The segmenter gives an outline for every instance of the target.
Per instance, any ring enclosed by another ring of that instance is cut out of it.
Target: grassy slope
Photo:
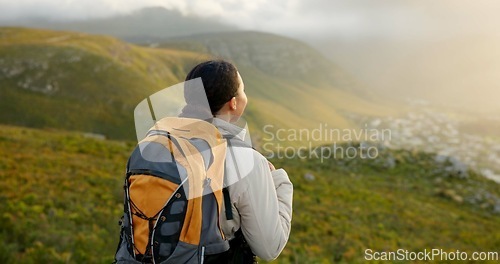
[[[489,201],[483,201],[481,207],[455,201],[449,197],[437,195],[436,189],[456,189],[458,194],[466,198],[478,191],[486,191],[499,196],[498,187],[473,173],[465,180],[442,172],[434,163],[431,155],[402,151],[392,153],[398,165],[393,169],[384,169],[380,161],[346,160],[328,160],[322,163],[317,160],[273,160],[277,166],[286,168],[295,187],[293,226],[289,243],[277,263],[329,263],[334,261],[361,262],[366,248],[377,250],[396,250],[400,248],[419,251],[425,248],[442,248],[446,251],[491,251],[500,248],[500,235],[497,231],[500,223],[500,216],[491,213]],[[0,210],[0,263],[110,263],[115,250],[118,236],[118,221],[121,211],[123,170],[128,155],[133,147],[132,143],[86,138],[79,134],[50,130],[39,130],[1,125],[0,130]],[[315,175],[315,181],[306,181],[303,176],[307,172]]]
[[[120,198],[122,190],[120,180],[123,171],[127,153],[131,147],[118,142],[103,142],[84,138],[80,135],[73,133],[57,132],[49,130],[43,131],[1,126],[0,149],[2,157],[0,164],[1,207],[2,215],[0,233],[2,244],[0,256],[1,263],[65,263],[69,261],[75,263],[89,263],[110,262],[116,236],[110,235],[116,231],[120,210]]]
[[[177,83],[186,73],[187,69],[203,58],[203,55],[185,51],[163,50],[155,50],[127,44],[110,37],[96,36],[70,32],[61,32],[12,28],[0,28],[0,99],[2,110],[0,114],[0,122],[35,127],[54,127],[98,133],[114,138],[133,138],[133,121],[132,113],[137,103],[147,96],[169,85]],[[54,88],[47,89],[49,85]]]
[[[493,204],[485,202],[487,210],[461,202],[457,202],[450,196],[442,194],[442,190],[455,190],[466,199],[472,197],[477,192],[487,191],[498,195],[498,189],[496,184],[483,179],[479,175],[472,173],[469,179],[459,179],[442,172],[434,172],[439,167],[434,164],[432,155],[402,151],[398,153],[398,166],[393,169],[388,169],[369,161],[358,161],[334,160],[323,163],[315,162],[296,162],[280,161],[276,163],[287,168],[291,175],[296,191],[294,203],[294,220],[290,246],[285,249],[286,262],[301,263],[364,262],[364,249],[371,249],[377,251],[394,251],[400,248],[418,252],[427,249],[439,248],[447,252],[459,250],[470,254],[474,251],[498,251],[500,239],[500,235],[495,231],[500,223],[500,216],[491,213]],[[313,182],[309,182],[302,177],[305,173],[313,173],[317,179]],[[464,191],[470,188],[475,191]]]
[[[188,70],[196,63],[217,54],[213,51],[200,48],[189,51],[182,48],[185,43],[199,44],[197,39],[184,40],[169,48],[154,49],[128,44],[113,38],[79,33],[13,28],[0,28],[0,122],[31,127],[52,127],[98,133],[117,139],[134,139],[132,113],[137,103],[147,96],[163,88],[183,80]],[[345,128],[356,127],[344,114],[349,113],[380,116],[394,113],[394,108],[374,103],[352,91],[353,85],[351,79],[317,53],[300,42],[274,35],[255,33],[227,33],[219,38],[218,34],[213,35],[231,51],[223,57],[236,62],[243,76],[250,101],[247,113],[248,120],[257,129],[253,131],[257,138],[265,124],[272,124],[277,128],[317,128],[320,123],[328,123],[330,127]],[[244,43],[253,44],[239,53],[238,47]],[[263,45],[272,48],[271,54],[259,45]],[[305,66],[296,62],[302,60],[306,61]]]

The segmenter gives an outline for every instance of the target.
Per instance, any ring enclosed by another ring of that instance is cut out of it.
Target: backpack
[[[148,132],[145,138],[139,142],[128,160],[124,188],[124,212],[121,222],[120,239],[115,257],[115,263],[203,263],[206,255],[215,255],[229,250],[229,243],[225,238],[220,226],[219,218],[223,196],[224,166],[227,146],[226,141],[215,126],[203,120],[189,118],[167,117],[157,122]]]

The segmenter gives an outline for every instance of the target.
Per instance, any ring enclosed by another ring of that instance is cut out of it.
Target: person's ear
[[[232,97],[230,101],[229,100],[230,108],[231,110],[235,110],[237,109],[236,98],[237,97]]]

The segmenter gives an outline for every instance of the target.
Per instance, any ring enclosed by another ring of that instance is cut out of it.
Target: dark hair
[[[237,69],[232,63],[222,60],[210,60],[197,65],[187,74],[186,81],[198,78],[202,79],[203,84],[210,108],[211,113],[214,115],[233,97],[237,95],[239,84]],[[196,104],[196,102],[192,102],[189,93],[188,89],[184,90],[186,103],[191,104]]]

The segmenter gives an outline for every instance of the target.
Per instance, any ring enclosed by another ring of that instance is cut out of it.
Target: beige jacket
[[[285,170],[278,169],[271,172],[266,158],[253,149],[234,146],[228,149],[226,159],[226,173],[228,188],[232,204],[233,220],[227,220],[224,210],[225,205],[222,206],[221,227],[225,235],[230,239],[234,237],[234,233],[241,227],[243,234],[254,254],[267,261],[277,258],[287,243],[291,228],[293,191],[293,186]],[[215,119],[214,123],[223,135],[235,135],[240,139],[244,141],[246,134],[245,130],[219,119]]]

